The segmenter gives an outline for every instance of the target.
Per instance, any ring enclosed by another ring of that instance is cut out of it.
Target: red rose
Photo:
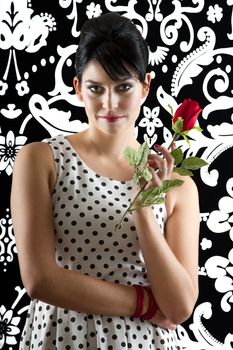
[[[178,108],[175,113],[173,117],[173,122],[175,123],[179,117],[182,117],[183,121],[183,126],[182,131],[184,131],[191,130],[195,125],[197,118],[199,114],[202,110],[199,105],[196,101],[190,99],[186,99]]]

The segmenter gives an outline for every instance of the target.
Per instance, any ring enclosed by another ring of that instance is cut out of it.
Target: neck
[[[129,135],[129,131],[122,133],[119,135],[109,135],[102,132],[94,128],[90,127],[86,130],[85,135],[87,143],[90,145],[92,152],[94,151],[98,156],[105,158],[109,158],[114,160],[120,160],[124,157],[123,153],[126,147],[131,147],[137,149],[140,145],[135,138],[133,130]]]

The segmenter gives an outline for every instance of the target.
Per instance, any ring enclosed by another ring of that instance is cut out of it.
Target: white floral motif
[[[192,47],[194,39],[194,33],[192,24],[189,18],[185,13],[199,13],[203,8],[205,3],[204,0],[197,0],[196,2],[197,6],[194,7],[190,6],[182,6],[181,1],[177,0],[173,0],[172,3],[174,6],[174,11],[170,14],[165,17],[162,22],[160,28],[161,38],[166,45],[172,45],[176,42],[179,37],[179,33],[181,28],[183,28],[183,23],[188,27],[187,33],[189,33],[190,37],[189,41],[183,41],[180,43],[180,47],[183,52],[188,52]]]
[[[155,52],[152,52],[149,48],[149,62],[153,67],[155,64],[158,65],[164,61],[168,53],[169,49],[165,47],[159,46],[158,46]]]
[[[178,342],[182,349],[191,350],[229,350],[233,349],[231,344],[233,337],[230,333],[226,336],[223,342],[220,341],[213,336],[207,329],[202,322],[203,318],[207,320],[212,318],[212,305],[208,302],[204,302],[196,307],[193,316],[193,323],[189,327],[193,333],[195,341],[191,340],[188,333],[182,325],[178,325],[176,330],[178,338]]]
[[[231,249],[229,253],[227,258],[220,256],[212,256],[206,261],[205,266],[207,272],[207,276],[215,280],[215,288],[217,292],[224,294],[221,300],[221,307],[224,312],[229,312],[231,309],[231,304],[233,304],[233,249]]]
[[[67,111],[67,112],[60,110],[56,108],[50,108],[50,103],[40,95],[33,95],[29,102],[29,108],[32,116],[49,132],[52,137],[60,133],[65,135],[69,134],[73,132],[79,132],[84,130],[88,128],[88,124],[86,122],[82,122],[78,119],[74,120],[70,120],[71,116],[71,111]],[[29,121],[30,115],[29,118],[25,119],[25,122],[22,128],[21,126],[20,132],[23,133],[27,122]]]
[[[155,128],[159,128],[163,126],[162,122],[161,121],[158,117],[160,112],[160,107],[156,107],[151,111],[147,106],[143,106],[143,110],[144,118],[143,117],[139,124],[140,127],[146,127],[146,131],[149,136],[152,136],[155,132]]]
[[[207,320],[212,318],[212,305],[208,302],[204,302],[196,307],[193,317],[193,324],[190,325],[190,329],[191,329],[194,335],[197,340],[197,344],[195,344],[193,348],[192,345],[187,347],[188,350],[199,350],[203,349],[208,350],[232,350],[232,340],[233,336],[229,333],[222,342],[215,338],[208,330],[203,324],[202,319],[203,318]]]
[[[8,84],[5,82],[1,80],[0,81],[0,94],[1,96],[5,95],[6,92],[8,88]]]
[[[4,40],[0,40],[0,48],[4,50],[13,49],[20,50],[24,50],[28,52],[34,52],[38,51],[41,47],[46,45],[46,39],[49,35],[49,31],[56,30],[56,23],[54,18],[48,13],[37,15],[32,16],[34,11],[30,8],[27,7],[27,1],[23,0],[17,1],[7,1],[1,3],[1,13],[0,18],[1,28],[3,35]]]
[[[14,119],[18,117],[18,116],[22,114],[22,110],[20,109],[15,109],[16,105],[14,104],[9,104],[7,105],[8,109],[4,108],[1,109],[0,112],[3,116],[9,119]]]
[[[197,48],[184,57],[177,66],[173,75],[172,82],[172,86],[171,90],[173,96],[177,97],[182,87],[193,83],[193,78],[199,75],[203,69],[203,66],[208,66],[213,60],[213,51],[215,44],[216,40],[216,36],[214,32],[211,28],[203,27],[198,30],[197,36],[200,41],[205,42],[201,46]]]
[[[94,2],[91,2],[89,6],[88,4],[86,8],[87,9],[86,14],[89,19],[90,19],[94,17],[98,17],[102,12],[101,8],[99,4],[95,4]]]
[[[222,14],[223,9],[217,4],[213,5],[215,6],[209,6],[207,13],[207,20],[211,21],[212,23],[219,22],[220,22],[223,16],[223,12]]]
[[[221,301],[221,306],[224,312],[229,312],[231,309],[231,303],[233,303],[233,249],[231,249],[228,254],[228,257],[216,256],[211,257],[207,260],[205,264],[207,275],[211,278],[216,279],[215,283],[215,287],[218,292],[224,294]],[[233,228],[232,224],[233,220],[233,178],[230,178],[227,182],[226,188],[229,196],[225,196],[220,199],[219,204],[219,210],[215,210],[211,212],[208,219],[207,224],[210,230],[216,233],[220,233],[229,232],[230,239],[233,241]]]
[[[19,96],[22,96],[29,93],[29,91],[30,91],[28,86],[27,81],[24,80],[16,84],[16,86],[15,86]]]
[[[144,139],[147,143],[150,148],[156,141],[157,139],[157,134],[155,133],[155,129],[158,128],[162,127],[163,125],[161,121],[158,117],[160,111],[160,107],[156,107],[151,111],[147,106],[143,106],[143,111],[144,117],[139,123],[139,127],[146,127],[146,131],[148,135],[144,134]]]
[[[78,5],[76,4],[79,4],[83,2],[83,0],[59,0],[59,4],[61,7],[66,9],[72,5],[72,8],[70,13],[66,16],[69,20],[73,20],[73,23],[71,32],[74,37],[78,37],[80,35],[80,31],[78,31],[76,30],[78,22],[79,15],[78,14]]]
[[[7,264],[13,261],[14,257],[14,256],[17,252],[14,234],[13,233],[13,229],[12,220],[10,217],[9,212],[9,208],[6,208],[6,214],[5,218],[1,218],[0,221],[0,262],[3,267],[2,269],[4,273],[5,272],[7,271]]]
[[[13,317],[13,310],[7,310],[3,304],[0,308],[0,349],[5,349],[4,345],[16,345],[17,343],[15,336],[16,335],[20,333],[20,329],[16,326],[18,325],[20,321],[20,317]]]
[[[26,0],[19,0],[15,1],[1,1],[0,22],[1,32],[0,45],[0,49],[9,51],[8,62],[2,79],[7,80],[10,68],[12,64],[14,65],[17,82],[22,81],[17,62],[16,51],[24,51],[32,53],[39,51],[39,49],[47,44],[46,40],[50,32],[56,30],[56,23],[54,17],[50,14],[47,13],[38,15],[32,15],[34,11]],[[29,92],[25,81],[22,85],[18,85],[17,90],[20,97]],[[7,86],[2,84],[0,79],[0,95],[6,94]]]
[[[7,175],[11,175],[12,173],[14,161],[16,156],[18,152],[22,147],[25,143],[27,139],[27,137],[23,136],[17,136],[15,137],[14,133],[10,130],[5,137],[1,135],[0,136],[0,171],[6,170]]]
[[[29,305],[24,306],[18,309],[19,304],[24,296],[26,295],[26,289],[17,286],[13,289],[18,293],[10,308],[7,310],[5,306],[1,304],[0,311],[0,349],[5,349],[12,350],[13,348],[12,346],[17,344],[16,336],[20,333],[19,327],[17,327],[21,319],[20,315],[28,311]],[[15,313],[18,316],[14,316]]]
[[[203,238],[200,244],[202,249],[203,250],[210,249],[212,246],[212,241],[205,238]]]
[[[232,226],[233,220],[233,178],[231,178],[227,181],[226,188],[229,195],[230,196],[225,196],[220,199],[219,204],[219,210],[215,210],[210,213],[207,223],[208,228],[212,231],[216,233],[220,233],[229,232],[232,242],[233,240],[233,224]]]

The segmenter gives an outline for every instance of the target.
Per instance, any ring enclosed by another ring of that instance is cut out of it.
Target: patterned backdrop
[[[209,165],[195,173],[194,180],[199,188],[200,198],[201,216],[199,278],[200,284],[200,294],[193,314],[188,321],[177,328],[178,337],[186,349],[206,350],[233,349],[233,247],[233,168],[232,163],[233,123],[233,0],[107,0],[103,1],[63,0],[50,1],[20,0],[0,0],[0,186],[0,284],[0,349],[17,349],[21,332],[26,316],[29,299],[22,285],[20,277],[9,203],[11,184],[12,169],[17,152],[25,144],[59,134],[67,134],[81,131],[87,127],[85,114],[74,93],[72,82],[74,74],[74,54],[79,41],[80,29],[85,20],[110,11],[117,12],[133,21],[146,39],[150,50],[149,70],[153,78],[150,95],[141,110],[136,129],[136,133],[140,142],[147,141],[150,147],[155,143],[169,143],[171,139],[171,117],[167,110],[169,104],[175,106],[182,102],[184,98],[196,99],[204,110],[198,121],[204,133],[192,132],[189,150],[183,141],[178,141],[178,145],[190,155],[197,155],[207,161]]]

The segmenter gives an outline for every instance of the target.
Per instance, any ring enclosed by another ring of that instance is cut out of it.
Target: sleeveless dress
[[[146,269],[139,246],[136,230],[131,215],[127,215],[122,224],[121,229],[115,232],[114,227],[129,204],[133,185],[133,181],[118,181],[98,175],[81,160],[68,141],[63,135],[45,140],[51,147],[57,171],[57,180],[55,189],[52,196],[56,244],[56,258],[57,264],[65,269],[71,269],[96,278],[126,285],[138,284],[149,285]],[[101,350],[141,349],[148,350],[176,350],[180,349],[175,331],[164,329],[154,325],[149,321],[128,317],[115,317],[99,315],[92,315],[64,309],[33,299],[30,304],[25,326],[21,335],[20,350],[32,349],[51,350],[76,350],[80,349]],[[156,217],[163,231],[166,214],[165,205],[158,205],[153,208]]]

